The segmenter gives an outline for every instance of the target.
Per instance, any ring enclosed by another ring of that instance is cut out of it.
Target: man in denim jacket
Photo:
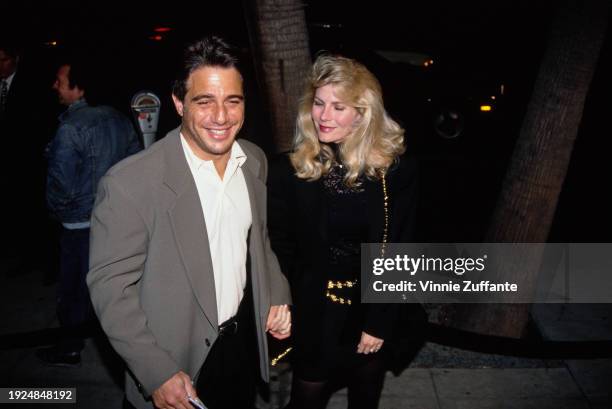
[[[50,144],[48,153],[47,200],[49,209],[62,225],[60,240],[60,273],[58,285],[58,317],[62,328],[72,329],[87,322],[92,312],[86,281],[88,266],[90,220],[98,182],[110,167],[122,159],[140,150],[139,140],[129,119],[111,107],[104,106],[90,107],[85,99],[89,79],[84,66],[76,61],[59,67],[53,88],[57,92],[60,103],[69,108],[59,117],[60,123],[55,137]],[[36,353],[45,363],[55,365],[78,365],[80,361],[80,352],[84,346],[82,337],[63,338],[58,345],[40,350]]]

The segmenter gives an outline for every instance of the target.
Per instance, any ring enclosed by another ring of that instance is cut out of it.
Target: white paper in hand
[[[189,401],[195,408],[200,409],[207,409],[205,405],[203,403],[199,398],[194,398],[189,396],[188,399]]]

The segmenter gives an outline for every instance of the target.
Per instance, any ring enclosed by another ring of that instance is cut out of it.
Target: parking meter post
[[[141,134],[142,135],[143,145],[145,149],[155,142],[159,119],[160,107],[161,106],[160,99],[153,93],[146,91],[142,91],[135,94],[131,102],[131,108]]]

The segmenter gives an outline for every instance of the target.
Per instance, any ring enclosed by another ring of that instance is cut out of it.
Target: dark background
[[[313,56],[320,50],[336,51],[361,60],[377,75],[383,87],[387,109],[406,129],[407,146],[421,161],[421,183],[419,241],[478,242],[484,234],[529,99],[541,57],[546,48],[546,35],[553,13],[553,1],[425,2],[399,2],[379,1],[363,4],[345,1],[313,1],[304,2]],[[25,47],[21,68],[36,73],[44,83],[52,84],[59,55],[76,50],[86,53],[96,61],[98,79],[95,101],[112,105],[130,115],[131,97],[140,90],[154,91],[163,102],[158,135],[163,135],[179,123],[170,98],[170,83],[183,46],[187,41],[212,33],[222,35],[248,52],[250,48],[243,1],[182,3],[90,4],[71,2],[37,4],[25,1],[4,9],[9,21],[1,30],[2,34],[19,38]],[[609,209],[612,202],[609,191],[611,173],[608,152],[610,133],[610,37],[608,33],[587,101],[584,115],[549,241],[566,242],[610,242],[612,229]],[[247,68],[247,119],[243,136],[258,143],[270,154],[273,150],[267,112],[252,71]],[[450,108],[457,110],[463,115],[465,128],[461,136],[450,139],[441,138],[433,129],[433,121],[438,111]],[[375,50],[415,52],[430,56],[435,64],[427,68],[392,62],[381,57]],[[491,102],[491,94],[496,96],[491,113],[481,113],[478,108],[482,102]],[[62,110],[59,106],[41,107],[34,98],[31,109]],[[166,26],[171,31],[160,33],[154,30]]]

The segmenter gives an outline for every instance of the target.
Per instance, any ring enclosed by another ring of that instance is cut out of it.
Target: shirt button
[[[210,342],[208,338],[206,338],[205,341],[205,345],[208,347],[210,347]]]

